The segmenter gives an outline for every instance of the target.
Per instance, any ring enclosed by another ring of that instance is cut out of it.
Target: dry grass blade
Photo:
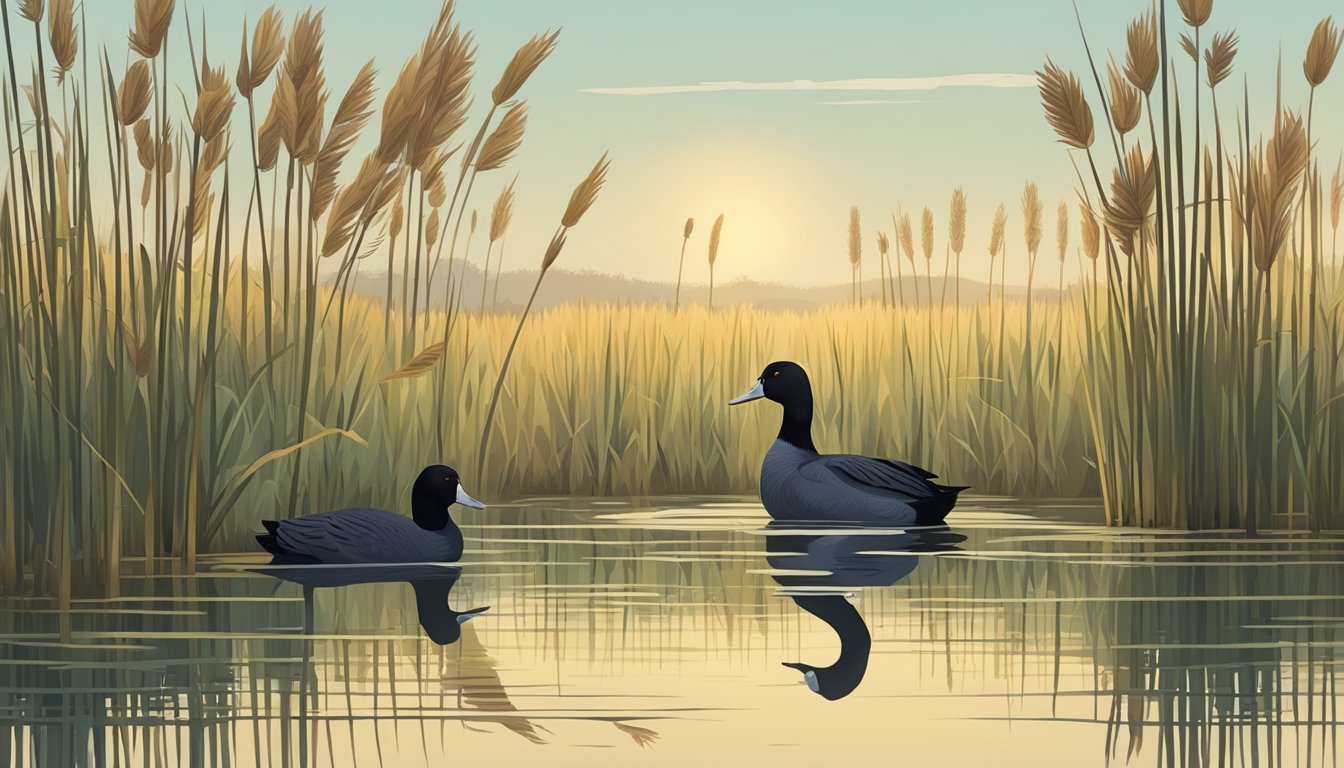
[[[1038,249],[1043,236],[1042,223],[1043,205],[1040,199],[1037,185],[1033,183],[1027,183],[1022,198],[1022,206],[1024,225],[1024,241],[1029,253],[1035,254]]]
[[[712,267],[716,262],[719,249],[722,229],[725,217],[725,214],[721,213],[716,219],[711,231],[708,248],[708,263]]]
[[[436,343],[427,347],[414,356],[396,371],[384,378],[382,382],[388,382],[396,380],[417,377],[430,372],[437,364],[445,352],[445,345],[441,343]]]
[[[364,447],[368,447],[367,441],[355,432],[338,428],[332,427],[324,429],[313,435],[295,444],[268,452],[251,464],[236,478],[235,482],[242,482],[271,462],[292,454],[314,443],[331,436],[342,436]]]
[[[587,176],[574,190],[564,212],[561,222],[563,227],[568,228],[575,226],[593,203],[605,182],[610,163],[608,156],[605,152],[591,170]]]
[[[1151,95],[1159,71],[1160,61],[1157,43],[1157,28],[1155,11],[1151,10],[1131,22],[1127,28],[1127,45],[1125,73],[1131,84],[1146,95]]]
[[[1100,225],[1094,213],[1090,207],[1080,204],[1080,227],[1084,254],[1091,260],[1095,261],[1098,257],[1100,252]]]
[[[506,232],[511,220],[516,179],[508,184],[500,193],[495,202],[492,209],[489,231],[489,241],[493,243],[499,240]]]
[[[1142,147],[1134,147],[1126,157],[1122,165],[1115,170],[1112,185],[1112,194],[1105,207],[1104,216],[1107,229],[1123,253],[1132,257],[1135,249],[1135,237],[1144,226],[1156,192],[1155,169],[1151,156],[1145,158]]]
[[[49,42],[56,64],[55,70],[58,83],[63,83],[66,76],[75,63],[78,50],[78,44],[74,25],[73,0],[52,0],[48,21],[48,34]]]
[[[1075,76],[1062,70],[1047,59],[1045,68],[1036,73],[1042,103],[1049,123],[1066,145],[1079,149],[1089,149],[1094,139],[1094,127],[1092,113],[1086,101],[1081,85]]]
[[[1205,61],[1208,83],[1210,88],[1215,88],[1231,74],[1239,43],[1239,37],[1234,32],[1215,33],[1211,46],[1205,53]]]
[[[18,9],[21,16],[28,21],[36,23],[40,21],[44,12],[44,0],[23,0]]]
[[[1124,75],[1112,64],[1108,64],[1108,75],[1111,104],[1110,111],[1113,125],[1118,133],[1123,136],[1135,128],[1140,120],[1142,108],[1139,91],[1125,79]]]
[[[135,0],[133,28],[128,37],[129,46],[140,56],[152,59],[158,55],[168,31],[175,6],[175,0]]]
[[[131,65],[121,83],[118,92],[118,118],[123,126],[129,126],[141,119],[149,105],[152,92],[151,76],[148,63],[142,60]]]
[[[997,207],[992,223],[989,245],[989,254],[992,258],[999,253],[1003,246],[1007,217],[1005,205],[1001,204]]]
[[[1250,174],[1246,184],[1249,204],[1250,243],[1255,264],[1262,272],[1267,272],[1277,260],[1287,242],[1292,228],[1293,203],[1306,169],[1309,155],[1304,123],[1300,115],[1285,113],[1279,121],[1278,130],[1263,149],[1252,153]]]
[[[497,106],[513,98],[533,73],[555,49],[558,40],[559,30],[545,34],[537,34],[516,51],[498,82],[492,90],[492,101]]]
[[[482,145],[476,165],[478,171],[483,172],[500,168],[511,159],[521,145],[527,120],[527,109],[525,103],[519,103],[507,110],[497,127],[486,139]]]
[[[541,267],[541,271],[544,273],[555,263],[565,244],[566,240],[565,229],[562,227],[553,237],[548,246],[544,254]]]
[[[922,210],[921,221],[921,245],[924,258],[928,261],[932,259],[934,247],[934,219],[932,211],[927,207]]]
[[[326,138],[317,156],[314,170],[310,217],[314,222],[321,217],[335,196],[338,175],[344,160],[367,120],[372,113],[371,109],[374,99],[374,82],[376,72],[370,59],[359,72],[339,104]]]
[[[1309,84],[1314,88],[1322,84],[1329,76],[1344,40],[1344,34],[1334,24],[1330,16],[1318,23],[1312,35],[1303,64],[1304,74]]]
[[[962,188],[956,187],[953,193],[950,206],[949,229],[949,242],[951,249],[954,253],[960,254],[964,248],[966,229],[967,207],[965,194]]]
[[[851,266],[857,267],[861,259],[862,241],[860,218],[860,212],[857,206],[850,207],[848,233],[848,255]]]
[[[1186,23],[1195,28],[1199,28],[1208,21],[1211,15],[1213,0],[1178,0],[1179,6]]]

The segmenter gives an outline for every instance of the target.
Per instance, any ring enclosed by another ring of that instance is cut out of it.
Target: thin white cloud
[[[908,78],[865,78],[815,81],[809,80],[776,81],[772,82],[716,81],[677,85],[586,88],[584,92],[609,95],[637,96],[734,91],[867,91],[882,92],[929,91],[944,88],[971,87],[1004,88],[1024,88],[1036,86],[1035,76],[1029,74],[985,73]]]
[[[921,103],[917,100],[893,100],[871,99],[861,99],[857,100],[825,101],[814,102],[815,104],[837,106],[855,106],[878,105],[899,105]]]

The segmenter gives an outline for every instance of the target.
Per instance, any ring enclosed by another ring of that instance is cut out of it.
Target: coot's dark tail
[[[289,552],[279,542],[278,537],[279,523],[274,520],[261,520],[263,527],[267,530],[267,534],[257,534],[256,539],[261,547],[274,556],[273,562],[294,557],[294,553]]]
[[[970,486],[944,486],[934,483],[930,483],[932,493],[928,497],[912,502],[910,506],[916,510],[916,525],[923,526],[929,526],[942,524],[945,518],[955,506],[958,494],[962,491],[967,490]]]

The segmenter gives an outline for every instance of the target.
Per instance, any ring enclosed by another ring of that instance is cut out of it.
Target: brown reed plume
[[[527,117],[527,105],[520,102],[507,110],[494,131],[487,137],[482,145],[476,164],[476,171],[483,172],[500,168],[512,158],[522,143]]]
[[[1136,127],[1141,117],[1142,110],[1140,93],[1111,62],[1108,66],[1108,75],[1110,94],[1110,113],[1113,126],[1122,138]]]
[[[685,252],[688,241],[693,231],[694,226],[694,222],[693,218],[688,217],[683,228],[683,243],[680,251],[676,291],[674,299],[674,312],[679,311],[679,300],[683,274]]]
[[[130,66],[118,90],[118,117],[122,125],[129,127],[141,119],[148,107],[152,93],[152,88],[149,65],[141,59]]]
[[[1160,69],[1160,59],[1157,41],[1157,23],[1155,11],[1151,9],[1128,24],[1127,30],[1127,44],[1125,74],[1133,86],[1137,88],[1147,96],[1151,95]]]
[[[428,77],[423,104],[413,130],[408,137],[407,150],[410,165],[417,169],[422,168],[433,151],[443,146],[465,123],[471,100],[469,90],[476,48],[472,35],[453,25],[441,39],[438,50],[423,75]]]
[[[253,92],[267,81],[279,62],[284,51],[283,18],[274,6],[270,6],[263,13],[256,23],[251,39],[251,47],[249,53],[248,40],[245,30],[235,82],[239,94],[250,101]]]
[[[1292,222],[1293,202],[1307,168],[1308,148],[1305,125],[1302,116],[1286,111],[1279,120],[1276,132],[1265,146],[1252,152],[1247,186],[1250,244],[1255,265],[1262,272],[1268,272],[1289,241]]]
[[[1057,225],[1056,232],[1058,255],[1061,264],[1066,260],[1067,252],[1067,248],[1069,244],[1069,214],[1067,202],[1060,201],[1057,210]]]
[[[48,40],[56,63],[55,72],[58,84],[63,84],[66,76],[74,65],[78,50],[78,43],[74,25],[74,17],[73,0],[52,0],[48,17]]]
[[[1059,136],[1062,143],[1077,149],[1085,150],[1090,148],[1094,139],[1094,128],[1093,117],[1078,79],[1070,73],[1065,72],[1048,59],[1044,68],[1036,73],[1041,100],[1047,120]]]
[[[517,50],[492,91],[492,102],[496,107],[513,98],[529,78],[554,50],[557,44],[559,29],[548,33],[535,35],[530,40]]]
[[[280,114],[281,138],[290,154],[303,165],[308,166],[315,162],[321,147],[326,99],[325,78],[323,70],[323,13],[309,10],[296,19],[291,33],[283,67],[283,76],[275,96],[277,100],[284,99],[284,108]]]
[[[374,81],[377,74],[371,59],[359,71],[338,106],[324,141],[316,159],[313,174],[310,219],[315,222],[324,214],[336,194],[337,180],[342,164],[371,114],[374,97]]]
[[[1123,163],[1114,170],[1110,199],[1105,204],[1103,216],[1107,231],[1123,253],[1132,257],[1136,249],[1136,236],[1143,230],[1156,193],[1156,170],[1152,155],[1145,156],[1143,148],[1136,146],[1126,156]]]
[[[1177,0],[1185,21],[1190,26],[1197,29],[1207,22],[1210,17],[1212,9],[1212,0]]]
[[[354,179],[336,194],[324,234],[320,254],[322,258],[330,257],[346,249],[352,240],[358,225],[372,220],[391,200],[390,195],[395,193],[395,182],[400,180],[399,174],[389,168],[373,154],[364,159]],[[402,221],[398,211],[394,211],[388,224],[390,240],[395,241],[400,232]]]
[[[1344,158],[1341,158],[1333,174],[1330,186],[1330,214],[1331,228],[1336,237],[1340,226],[1341,214],[1341,208],[1344,203]]]
[[[1318,23],[1314,30],[1304,59],[1303,68],[1307,81],[1313,89],[1320,86],[1329,76],[1344,41],[1344,34],[1333,22],[1332,17],[1327,17]]]
[[[949,249],[955,256],[955,274],[954,305],[960,307],[960,260],[965,241],[967,208],[965,194],[961,186],[954,189],[950,205],[949,222]],[[946,302],[948,275],[947,264],[945,260],[942,302]]]
[[[1183,52],[1189,57],[1192,62],[1198,62],[1199,58],[1199,54],[1197,45],[1194,39],[1187,32],[1182,32],[1179,37],[1179,44]]]
[[[1204,54],[1206,68],[1207,80],[1210,89],[1215,88],[1230,76],[1238,49],[1239,39],[1235,33],[1231,32],[1215,33],[1210,47]]]
[[[713,310],[714,274],[714,270],[718,254],[725,214],[720,213],[712,227],[708,247],[708,262],[710,273],[709,300],[709,308]]]
[[[1043,235],[1042,225],[1043,205],[1040,199],[1037,185],[1033,182],[1026,184],[1022,198],[1022,206],[1024,225],[1024,240],[1028,253],[1033,256],[1038,251]]]
[[[175,0],[135,0],[133,30],[128,34],[128,42],[133,51],[147,59],[153,59],[159,54],[168,31],[175,6]]]
[[[847,246],[848,258],[851,268],[852,290],[852,300],[856,303],[862,303],[860,291],[859,274],[862,252],[862,233],[860,221],[860,212],[858,206],[851,206],[849,213],[848,238]]]
[[[932,305],[932,267],[931,262],[934,249],[934,217],[930,208],[924,207],[921,214],[921,248],[926,266],[926,283],[929,304]]]
[[[879,259],[879,266],[883,273],[881,277],[883,292],[883,306],[887,308],[889,299],[888,294],[885,270],[885,266],[888,262],[888,255],[890,243],[885,232],[879,231],[876,236],[876,244],[878,249]]]
[[[915,249],[913,241],[913,228],[908,213],[902,213],[897,229],[897,234],[902,253],[910,263],[914,280],[914,287],[916,294],[916,306],[920,303],[918,272],[915,259]]]
[[[1100,226],[1094,213],[1090,207],[1080,204],[1079,209],[1080,230],[1084,254],[1089,260],[1096,262],[1100,253]]]
[[[500,193],[493,205],[489,224],[487,253],[482,274],[482,281],[480,311],[484,312],[490,272],[491,252],[496,244],[506,233],[511,220],[514,198],[515,177]]]
[[[514,334],[501,364],[484,422],[478,458],[478,474],[482,474],[491,433],[491,429],[499,398],[510,363],[526,321],[546,273],[555,262],[564,246],[568,231],[576,225],[595,201],[605,182],[610,165],[608,156],[605,152],[585,178],[574,190],[561,220],[561,224],[554,235],[543,256],[536,283],[521,314]],[[715,229],[721,225],[722,216]]]
[[[23,18],[31,22],[36,23],[42,19],[45,5],[44,0],[23,0],[19,7],[18,11]]]
[[[211,67],[207,57],[202,62],[202,68],[200,74],[200,86],[195,109],[192,116],[192,129],[202,141],[209,142],[216,138],[227,126],[234,106],[234,97],[227,78],[222,68]]]
[[[278,160],[279,149],[281,142],[282,120],[281,113],[291,107],[282,100],[281,94],[287,90],[278,86],[267,113],[257,133],[257,161],[258,169],[262,171],[268,171],[274,168]]]

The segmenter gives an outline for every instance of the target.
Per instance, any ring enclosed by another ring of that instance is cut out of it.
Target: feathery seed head
[[[512,158],[522,143],[527,117],[527,105],[520,102],[507,110],[497,127],[483,142],[476,164],[477,172],[484,172],[500,168]]]
[[[1041,100],[1047,120],[1059,136],[1062,143],[1077,149],[1089,149],[1094,139],[1094,127],[1092,113],[1087,103],[1080,83],[1076,76],[1065,72],[1047,59],[1045,68],[1036,73]]]
[[[1333,22],[1330,16],[1318,23],[1314,31],[1304,60],[1303,69],[1308,83],[1314,88],[1322,84],[1329,76],[1344,40],[1344,34]]]
[[[575,226],[593,203],[605,182],[606,175],[610,165],[608,157],[605,152],[591,170],[587,176],[574,190],[562,217],[562,227],[569,228]]]
[[[1151,95],[1159,71],[1160,63],[1157,42],[1157,23],[1155,11],[1151,9],[1131,22],[1127,29],[1127,47],[1125,73],[1132,84],[1146,95]]]
[[[531,75],[554,50],[558,41],[559,29],[548,34],[537,34],[516,51],[498,82],[492,90],[492,100],[494,105],[499,106],[513,98]]]
[[[122,126],[131,126],[141,119],[148,107],[152,92],[151,74],[147,62],[140,60],[131,65],[121,83],[118,94],[118,116]]]

